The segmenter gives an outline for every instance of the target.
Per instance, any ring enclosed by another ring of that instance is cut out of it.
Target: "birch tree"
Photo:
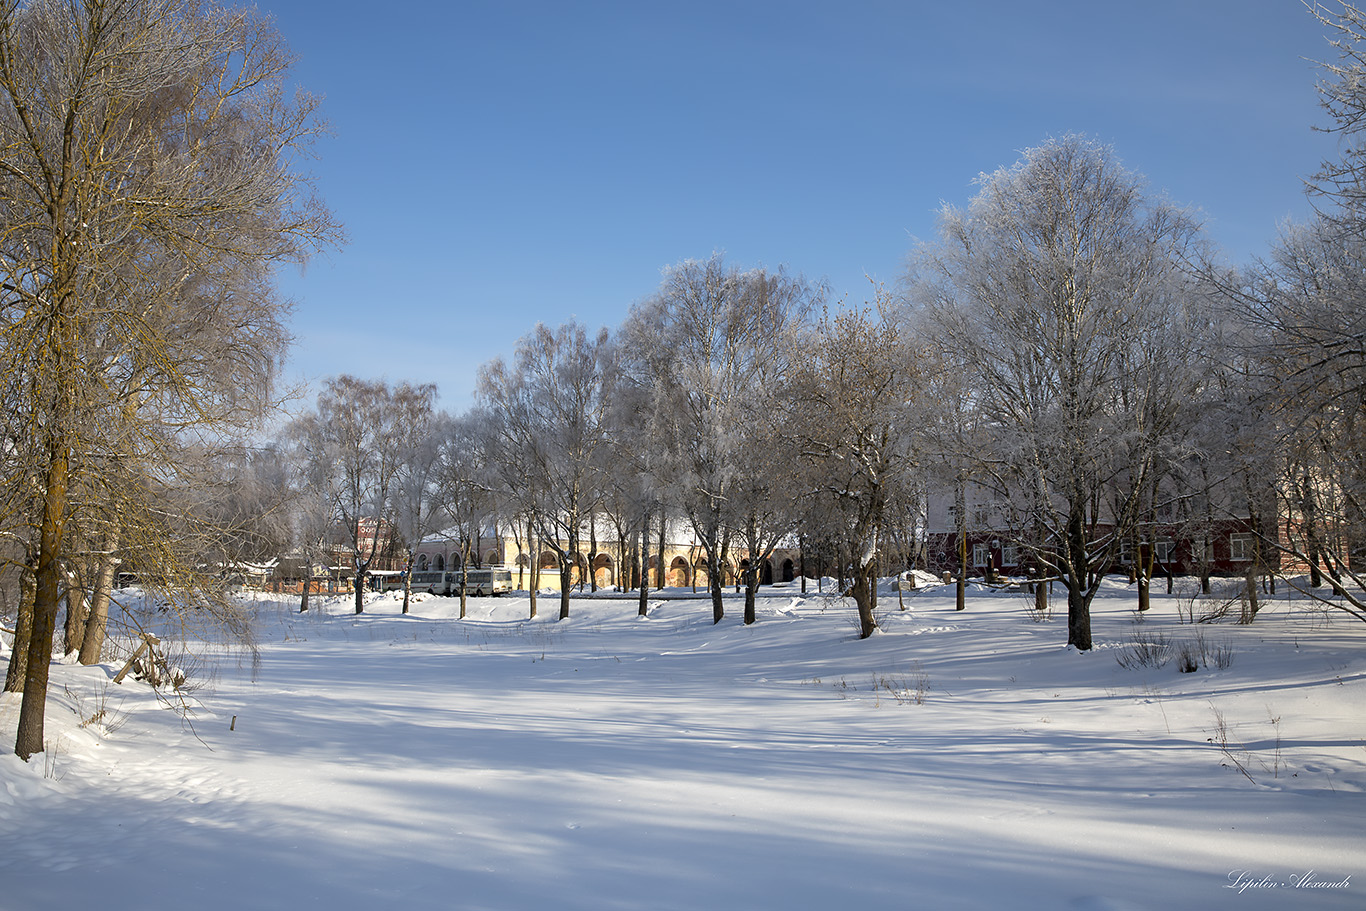
[[[495,482],[489,462],[489,435],[492,424],[491,416],[480,410],[474,410],[455,419],[446,426],[438,444],[436,470],[436,498],[442,514],[451,524],[443,533],[453,538],[459,550],[462,579],[460,591],[460,618],[465,618],[467,605],[467,572],[471,563],[471,554],[482,528],[496,513]]]
[[[912,300],[927,328],[965,359],[992,434],[992,454],[1003,465],[1000,476],[1028,511],[1022,524],[1038,526],[1068,594],[1068,644],[1084,651],[1092,648],[1090,604],[1137,513],[1137,497],[1151,476],[1151,449],[1136,463],[1116,462],[1113,442],[1145,411],[1136,405],[1159,380],[1150,375],[1151,362],[1126,356],[1142,346],[1163,344],[1173,309],[1189,290],[1181,263],[1192,254],[1199,230],[1180,209],[1144,195],[1141,179],[1122,167],[1109,149],[1073,134],[1026,151],[1018,164],[979,178],[981,189],[965,210],[947,206],[940,215],[940,240],[917,248],[911,274]],[[1131,494],[1115,505],[1104,494],[1122,472]]]
[[[350,548],[353,562],[355,613],[363,613],[366,576],[373,563],[392,541],[399,478],[412,449],[412,428],[425,426],[430,420],[437,388],[431,384],[402,384],[392,387],[385,381],[366,381],[346,374],[327,380],[313,412],[301,418],[308,454],[333,496],[332,513]]]
[[[402,453],[399,458],[399,471],[395,487],[394,526],[404,550],[404,576],[402,614],[409,613],[412,574],[416,549],[429,534],[440,529],[449,519],[449,514],[444,507],[441,492],[442,445],[452,433],[453,421],[446,413],[436,412],[413,401],[406,417],[398,443]]]
[[[783,372],[777,361],[787,356],[780,346],[786,332],[819,298],[821,290],[782,272],[744,271],[726,265],[718,254],[705,261],[691,260],[666,269],[658,293],[632,310],[626,331],[640,341],[631,347],[649,378],[655,419],[664,456],[663,473],[669,478],[675,504],[690,522],[706,556],[714,623],[724,618],[723,586],[730,562],[729,549],[736,523],[734,508],[746,495],[748,485],[759,483],[764,469],[747,470],[742,454],[765,401],[763,382]]]
[[[600,453],[611,430],[611,404],[617,377],[615,347],[606,328],[590,337],[584,326],[571,321],[554,330],[540,324],[518,344],[513,369],[496,360],[481,371],[479,396],[496,419],[491,428],[500,439],[496,445],[535,480],[527,482],[540,494],[532,517],[542,544],[556,553],[560,571],[560,619],[569,617],[569,600],[576,573],[587,571],[580,553],[581,537],[598,498]]]
[[[289,520],[289,537],[302,565],[302,581],[299,611],[305,613],[309,611],[315,567],[332,559],[332,544],[336,541],[337,523],[334,508],[338,493],[337,489],[338,477],[315,414],[308,414],[291,423],[284,432],[284,445],[289,455],[287,480],[290,507]]]

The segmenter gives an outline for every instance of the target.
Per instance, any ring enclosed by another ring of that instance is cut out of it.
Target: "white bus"
[[[512,575],[510,569],[499,567],[477,568],[468,570],[468,577],[465,583],[467,594],[483,596],[499,596],[510,591],[512,587]],[[452,594],[458,594],[460,590],[460,572],[455,572],[456,579],[452,587]]]
[[[459,587],[459,572],[445,571],[424,571],[412,573],[411,582],[411,591],[447,596],[458,593]]]
[[[482,596],[499,596],[512,590],[512,577],[511,570],[502,567],[469,569],[467,581],[463,580],[461,570],[413,572],[411,586],[411,591],[447,596],[458,596],[464,581],[467,595]]]
[[[404,582],[404,575],[403,571],[371,570],[366,573],[368,587],[373,591],[386,592],[397,590],[402,590]]]

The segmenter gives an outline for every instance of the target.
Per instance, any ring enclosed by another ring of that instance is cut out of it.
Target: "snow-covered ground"
[[[1063,612],[1036,623],[1024,594],[972,591],[967,612],[955,613],[951,587],[883,597],[882,633],[857,641],[852,606],[789,586],[765,590],[756,626],[743,627],[738,600],[716,627],[707,600],[661,600],[642,621],[633,600],[576,599],[571,620],[558,622],[553,598],[529,622],[525,597],[470,601],[470,618],[458,620],[458,601],[421,596],[403,617],[396,596],[375,597],[360,617],[341,599],[301,617],[293,604],[259,600],[260,671],[226,653],[208,658],[191,728],[135,681],[111,684],[116,667],[55,666],[47,717],[49,750],[25,764],[11,754],[19,697],[6,694],[0,711],[0,908],[356,909],[699,909],[1366,908],[1366,625],[1279,599],[1250,624],[1180,624],[1178,599],[1156,594],[1151,617],[1135,625],[1132,589],[1117,579],[1095,602],[1095,651],[1067,651]],[[1121,667],[1134,636],[1205,645],[1209,668]],[[80,725],[104,704],[113,723]]]

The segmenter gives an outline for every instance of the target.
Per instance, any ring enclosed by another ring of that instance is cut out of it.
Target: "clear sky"
[[[857,303],[870,297],[867,276],[892,285],[915,238],[931,238],[940,203],[966,204],[979,173],[1015,163],[1021,150],[1071,131],[1105,142],[1156,191],[1201,210],[1211,236],[1234,264],[1266,253],[1282,220],[1309,215],[1302,182],[1335,147],[1316,97],[1317,61],[1332,57],[1323,29],[1299,0],[1149,0],[1073,2],[918,0],[612,2],[536,0],[360,3],[355,0],[258,0],[299,56],[299,83],[321,96],[333,131],[306,165],[351,238],[347,245],[280,279],[295,304],[291,377],[314,383],[337,373],[438,384],[445,408],[468,407],[480,363],[510,352],[536,322],[618,327],[633,304],[656,290],[663,266],[720,251],[736,266],[779,268],[829,282],[835,298]]]

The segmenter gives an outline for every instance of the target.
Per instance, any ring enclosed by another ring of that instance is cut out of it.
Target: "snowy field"
[[[567,622],[549,597],[529,622],[525,597],[470,601],[470,618],[459,621],[457,600],[421,596],[404,617],[394,596],[376,596],[360,617],[341,599],[301,617],[291,602],[257,601],[262,661],[254,680],[249,662],[210,652],[190,728],[138,682],[110,683],[117,667],[55,666],[47,716],[48,751],[23,764],[11,752],[20,701],[8,693],[0,707],[0,909],[169,908],[195,911],[433,909],[1049,909],[1366,908],[1366,626],[1279,599],[1250,624],[1179,624],[1180,600],[1156,593],[1150,618],[1135,625],[1133,589],[1116,579],[1095,602],[1096,651],[1068,651],[1060,589],[1051,618],[1037,623],[1021,593],[972,591],[967,612],[955,613],[950,586],[883,598],[880,634],[857,641],[852,605],[786,586],[765,590],[756,626],[743,627],[739,600],[714,628],[707,600],[653,601],[650,619],[637,619],[635,600],[576,599]],[[1162,667],[1120,666],[1136,636],[1200,648],[1209,666],[1181,674],[1175,658]],[[107,723],[83,724],[104,704]]]

